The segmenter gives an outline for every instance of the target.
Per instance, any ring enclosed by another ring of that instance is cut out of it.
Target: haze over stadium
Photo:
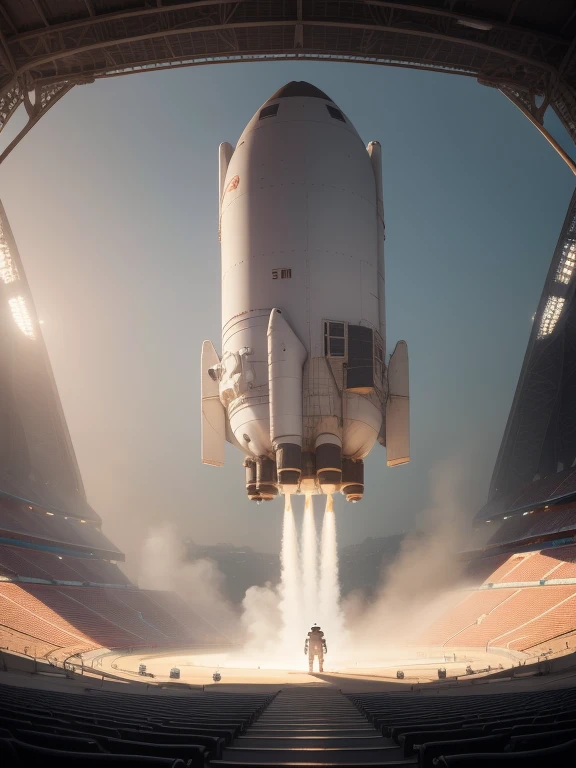
[[[104,7],[100,0],[24,1],[21,8],[9,0],[0,17],[0,199],[0,415],[0,623],[1,667],[0,755],[14,765],[86,751],[113,765],[116,753],[225,765],[304,762],[386,764],[401,758],[418,765],[468,765],[457,753],[536,751],[534,766],[576,756],[576,700],[570,686],[576,643],[576,431],[573,427],[576,261],[574,20],[563,7],[555,15],[527,0],[496,11],[489,3],[400,3],[375,0],[333,4],[180,3],[141,7],[133,0]],[[81,677],[115,688],[101,708]],[[39,706],[35,710],[21,682],[32,672]],[[382,197],[386,221],[386,294],[384,299]],[[542,687],[540,691],[529,677],[553,674]],[[410,432],[406,344],[410,346]],[[141,693],[151,690],[156,702],[147,710]],[[353,67],[348,59],[391,65]],[[137,79],[116,75],[156,68]],[[217,324],[222,276],[222,328]]]

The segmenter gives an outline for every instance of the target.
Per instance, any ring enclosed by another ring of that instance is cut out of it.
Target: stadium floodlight
[[[20,295],[9,299],[9,304],[14,320],[24,335],[31,339],[35,339],[34,325],[24,297]]]
[[[2,227],[2,223],[0,219],[0,277],[5,284],[8,284],[14,282],[19,279],[19,274],[16,266],[12,258],[11,252]]]
[[[557,296],[549,296],[547,300],[541,320],[537,338],[540,339],[550,335],[553,331],[560,317],[565,302],[565,298]]]
[[[562,256],[558,265],[555,280],[566,285],[569,284],[576,266],[576,242],[566,242],[562,250]]]

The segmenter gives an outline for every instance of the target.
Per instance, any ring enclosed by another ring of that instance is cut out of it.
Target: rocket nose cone
[[[306,97],[319,98],[331,102],[332,100],[323,92],[310,83],[303,81],[291,81],[285,85],[272,95],[268,101],[271,101],[289,97]]]

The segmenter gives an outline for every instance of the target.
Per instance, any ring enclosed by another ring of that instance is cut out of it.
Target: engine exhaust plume
[[[281,556],[280,610],[283,624],[283,644],[287,652],[292,652],[301,642],[301,603],[300,599],[301,585],[299,562],[298,541],[296,528],[290,495],[285,495],[285,502]]]
[[[305,500],[304,517],[302,531],[302,570],[303,580],[304,618],[305,626],[311,626],[313,622],[318,620],[318,546],[316,529],[314,517],[313,496],[307,493]]]
[[[325,511],[322,528],[321,551],[320,586],[320,624],[327,637],[332,639],[332,646],[341,644],[343,636],[343,619],[340,606],[340,592],[336,525],[332,495],[327,495]]]

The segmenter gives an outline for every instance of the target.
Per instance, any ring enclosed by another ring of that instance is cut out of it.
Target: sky
[[[229,446],[224,469],[203,466],[200,461],[199,361],[202,339],[220,340],[220,258],[217,234],[218,146],[223,140],[235,143],[249,119],[274,91],[290,80],[308,80],[327,93],[347,113],[364,141],[377,140],[382,144],[386,227],[387,329],[389,344],[405,338],[410,352],[412,463],[386,470],[384,450],[376,446],[366,461],[366,494],[361,504],[348,506],[342,497],[336,499],[340,545],[411,529],[417,515],[431,504],[431,488],[439,466],[454,466],[454,481],[465,487],[461,515],[472,517],[484,501],[543,283],[574,186],[574,176],[528,121],[500,93],[465,77],[364,65],[311,62],[277,62],[216,65],[131,75],[75,87],[39,123],[1,166],[0,191],[31,286],[89,499],[104,521],[104,530],[135,564],[149,527],[171,521],[180,535],[204,544],[227,542],[272,552],[279,550],[282,502],[255,506],[246,499],[241,455]],[[549,113],[546,125],[571,154],[576,152],[555,116]],[[18,113],[1,136],[4,147],[24,121]]]

